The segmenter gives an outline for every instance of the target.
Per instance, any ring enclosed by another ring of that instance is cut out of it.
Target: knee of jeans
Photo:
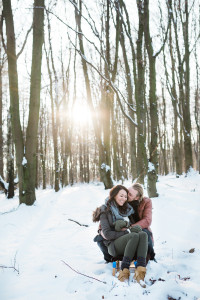
[[[146,232],[142,231],[140,233],[139,231],[139,236],[143,238],[147,237],[145,238],[148,239],[148,236]]]
[[[139,234],[134,232],[131,232],[130,235],[131,240],[132,238],[135,239],[139,239]]]

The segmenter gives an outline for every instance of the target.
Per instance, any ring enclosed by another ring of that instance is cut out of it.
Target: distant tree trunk
[[[117,132],[117,127],[118,129],[117,123],[118,125],[120,121],[118,118],[117,112],[117,108],[114,108],[114,106],[111,112],[111,123],[112,139],[113,157],[113,171],[114,177],[118,182],[121,178],[122,180],[122,174],[120,166],[119,146],[119,138]]]
[[[105,159],[106,159],[105,163],[109,166],[111,166],[110,137],[111,139],[111,127],[110,123],[111,117],[111,90],[107,83],[105,83],[102,89],[102,107],[103,109],[102,114],[103,120],[102,124],[103,128],[103,142],[105,150]],[[105,28],[106,40],[105,59],[106,57],[105,70],[105,74],[106,78],[109,78],[110,71],[111,67],[110,48],[110,0],[106,0],[106,18],[105,22],[106,24]]]
[[[163,111],[162,122],[164,129],[164,134],[162,136],[160,135],[161,144],[161,148],[163,153],[164,167],[164,173],[166,176],[169,172],[168,164],[167,161],[168,161],[167,156],[168,149],[167,144],[167,132],[166,115],[166,102],[164,92],[164,85],[162,88],[162,93],[163,107]],[[164,147],[162,146],[164,143]],[[162,141],[163,140],[165,141]]]
[[[197,164],[197,168],[199,171],[200,174],[200,96],[199,79],[199,69],[198,60],[197,51],[197,47],[195,47],[195,55],[196,73],[197,80],[196,84],[195,101],[195,119],[197,131],[197,147],[196,152]]]
[[[190,104],[190,66],[189,35],[189,20],[188,1],[183,1],[184,5],[184,20],[182,14],[182,3],[180,3],[178,11],[173,12],[170,6],[172,14],[173,25],[175,37],[176,48],[176,52],[178,60],[178,71],[179,97],[180,104],[179,107],[179,114],[184,137],[184,155],[185,159],[184,166],[185,171],[188,172],[193,165],[192,153],[191,138],[191,127]],[[182,27],[183,35],[184,45],[183,49],[180,49],[180,31],[179,33],[180,23],[178,17],[178,12],[180,18]]]
[[[169,53],[171,61],[171,73],[169,77],[169,75],[167,69],[167,64],[165,52],[163,50],[163,57],[164,61],[165,71],[167,86],[168,91],[171,97],[172,106],[173,106],[174,117],[173,128],[174,133],[173,154],[174,164],[171,165],[175,164],[175,168],[173,168],[173,171],[175,171],[178,177],[182,172],[182,167],[181,160],[182,160],[180,148],[180,129],[179,131],[180,126],[178,120],[178,113],[179,115],[178,108],[178,99],[176,87],[178,85],[176,82],[176,66],[174,49],[173,45],[172,32],[172,26],[170,23],[169,32]],[[169,10],[172,11],[171,1],[170,3],[169,1]],[[171,76],[171,81],[170,83],[170,78]]]
[[[46,51],[46,49],[45,48],[46,55],[47,65],[50,83],[50,92],[51,106],[52,124],[53,144],[54,154],[54,158],[55,178],[55,184],[54,186],[55,192],[58,192],[60,188],[59,186],[60,182],[60,167],[58,151],[58,142],[59,122],[59,109],[58,94],[57,90],[58,86],[58,80],[54,63],[52,46],[51,43],[51,29],[49,17],[47,14],[48,26],[49,47],[50,49],[50,58]],[[53,88],[53,82],[55,79],[55,95],[54,97]],[[52,75],[53,72],[54,78]]]
[[[20,203],[24,203],[28,205],[32,205],[36,199],[35,194],[35,184],[36,162],[36,154],[37,136],[39,115],[40,99],[41,71],[42,54],[44,10],[44,0],[34,0],[33,21],[33,42],[32,57],[31,80],[30,95],[29,114],[28,125],[26,135],[26,142],[24,142],[20,123],[19,104],[18,84],[17,61],[15,39],[14,27],[11,4],[11,0],[3,0],[3,11],[6,23],[7,47],[9,81],[10,94],[12,130],[16,151],[16,157],[19,179],[19,193]]]
[[[79,180],[80,182],[84,182],[84,163],[83,159],[84,161],[83,157],[84,159],[83,155],[84,157],[83,146],[82,134],[80,131],[78,137],[79,141],[78,139],[79,145],[79,153],[78,151],[79,155]]]
[[[7,126],[8,130],[7,137],[7,179],[8,185],[7,198],[9,199],[14,197],[14,151],[13,147],[14,147],[12,138],[11,125],[10,114],[8,114],[8,119]]]
[[[64,68],[63,57],[61,54],[61,65],[63,81],[63,94],[66,94],[63,98],[63,111],[66,112],[65,116],[62,121],[63,126],[60,138],[62,147],[62,177],[62,187],[64,187],[68,185],[69,181],[68,171],[71,142],[71,138],[73,134],[73,130],[72,123],[67,116],[67,113],[69,108],[67,104],[68,104],[69,100],[69,87],[70,71],[71,55],[71,51],[68,66],[66,72],[64,72]],[[74,82],[76,82],[76,77],[75,68],[74,71]],[[76,58],[76,54],[75,52],[74,61],[74,69],[75,67]],[[73,96],[73,102],[74,104],[74,100],[75,96]]]
[[[39,137],[37,137],[36,153],[36,167],[35,182],[35,188],[38,189],[39,183],[39,173],[40,175],[39,169],[40,165],[39,164],[39,156],[38,158],[39,154]]]
[[[84,166],[84,181],[88,183],[89,183],[90,179],[90,170],[89,153],[89,146],[88,135],[87,130],[84,135],[85,139],[85,142],[83,144],[83,150]]]
[[[179,137],[178,130],[178,115],[177,110],[178,104],[178,99],[176,90],[175,71],[175,61],[173,53],[172,39],[171,32],[171,27],[170,25],[169,40],[170,54],[172,66],[172,87],[171,92],[172,98],[172,102],[174,113],[174,139],[175,137],[174,146],[174,150],[176,169],[176,173],[179,175],[183,174],[182,173],[182,167],[180,153]]]
[[[197,168],[199,171],[200,174],[200,112],[199,114],[200,108],[199,102],[200,96],[199,89],[198,84],[197,84],[195,96],[195,119],[197,130],[197,139],[196,156],[197,164]]]
[[[185,169],[187,173],[191,167],[193,167],[192,149],[191,138],[191,126],[190,105],[190,56],[189,43],[190,45],[189,36],[189,16],[188,5],[188,1],[184,1],[185,7],[184,13],[185,15],[185,19],[182,23],[183,27],[184,46],[185,53],[184,58],[185,56],[185,68],[184,72],[185,90],[185,99],[181,99],[182,101],[183,116],[184,130],[184,140],[185,162]]]
[[[4,178],[3,169],[3,133],[2,129],[3,125],[2,112],[3,107],[2,106],[2,71],[3,65],[1,63],[1,40],[0,42],[0,177],[1,175],[3,179]]]
[[[45,189],[46,189],[46,150],[47,144],[46,146],[47,141],[46,126],[45,128],[44,123],[45,123],[43,110],[42,108],[42,112],[40,116],[40,129],[39,131],[40,135],[39,140],[40,138],[40,157],[42,169],[42,188]]]

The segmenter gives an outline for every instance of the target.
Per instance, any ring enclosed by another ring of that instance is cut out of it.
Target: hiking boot
[[[144,282],[144,280],[146,273],[146,268],[141,266],[137,267],[135,271],[134,278],[144,289],[146,286]]]
[[[129,279],[130,273],[129,269],[125,268],[122,270],[120,270],[118,277],[118,279],[122,282],[123,282]]]

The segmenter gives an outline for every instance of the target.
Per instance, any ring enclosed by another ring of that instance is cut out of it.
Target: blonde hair
[[[142,185],[138,183],[134,183],[132,186],[133,189],[137,191],[137,196],[139,197],[139,201],[142,201],[144,196],[144,191]]]

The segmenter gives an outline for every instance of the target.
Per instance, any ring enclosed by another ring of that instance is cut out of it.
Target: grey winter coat
[[[107,209],[105,205],[101,205],[100,221],[102,233],[102,236],[105,238],[104,243],[108,248],[108,252],[113,256],[117,256],[116,251],[114,245],[114,241],[118,238],[126,234],[128,234],[128,231],[121,231],[119,232],[115,231],[115,226],[113,223],[113,219],[112,214],[109,210],[108,212]]]

